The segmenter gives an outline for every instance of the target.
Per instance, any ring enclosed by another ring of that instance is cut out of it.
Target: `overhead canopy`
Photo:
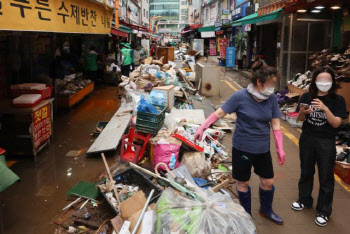
[[[280,16],[282,9],[280,9],[275,11],[274,11],[269,14],[264,15],[260,16],[259,17],[257,13],[252,14],[238,20],[234,21],[232,25],[233,27],[238,26],[240,26],[248,24],[255,24],[260,22],[267,21],[276,20],[280,18]]]
[[[198,31],[201,32],[208,32],[213,31],[214,33],[215,29],[215,26],[213,25],[214,26],[209,26],[198,28]]]
[[[124,37],[127,38],[129,33],[125,32],[124,31],[114,27],[112,27],[111,32],[111,34],[118,36]]]
[[[124,25],[120,25],[119,30],[121,30],[127,33],[131,33],[131,29],[128,27]]]

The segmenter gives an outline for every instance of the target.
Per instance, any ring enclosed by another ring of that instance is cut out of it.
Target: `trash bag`
[[[185,165],[190,173],[192,177],[205,178],[211,173],[211,164],[210,162],[206,160],[204,153],[198,152],[185,152],[182,158],[181,165]]]
[[[149,66],[145,67],[143,71],[142,72],[142,73],[146,73],[150,75],[155,76],[156,72],[160,70],[160,67],[157,65],[147,65]]]
[[[157,220],[155,233],[160,234],[176,233],[197,234],[207,233],[210,234],[224,233],[245,234],[256,234],[256,227],[250,215],[246,213],[243,207],[235,202],[229,197],[220,193],[215,193],[209,190],[205,190],[200,188],[195,188],[195,192],[202,201],[195,200],[171,188],[167,188],[162,194],[158,201],[156,206]]]
[[[149,99],[151,103],[157,105],[166,106],[165,102],[165,98],[164,93],[161,92],[157,90],[152,90],[150,94]]]
[[[138,104],[138,106],[137,111],[140,112],[151,113],[155,114],[159,114],[159,113],[156,109],[150,102],[145,99],[144,95],[141,95],[141,98]]]

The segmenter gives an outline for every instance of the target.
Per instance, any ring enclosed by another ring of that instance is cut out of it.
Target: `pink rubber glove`
[[[195,141],[197,140],[201,141],[202,140],[203,132],[219,119],[216,115],[215,112],[211,114],[205,121],[197,130],[195,134]]]
[[[281,166],[285,163],[285,154],[283,144],[283,134],[281,130],[273,130],[274,137],[276,146],[276,151],[278,156],[277,159],[278,164]]]

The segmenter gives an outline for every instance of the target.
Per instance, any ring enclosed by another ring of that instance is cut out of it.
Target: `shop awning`
[[[209,32],[213,31],[214,33],[215,29],[215,26],[213,25],[214,26],[209,26],[198,28],[198,31],[201,32]]]
[[[123,25],[120,25],[119,30],[123,31],[127,33],[131,33],[131,28],[128,27]]]
[[[112,34],[118,36],[124,37],[127,38],[129,33],[121,30],[117,28],[113,27],[112,26],[111,33]]]
[[[265,21],[275,20],[280,18],[280,16],[282,9],[280,9],[275,11],[274,11],[269,14],[264,15],[260,16],[259,17],[257,13],[252,14],[240,19],[235,21],[232,23],[232,27],[245,25],[248,24],[254,24]]]
[[[148,28],[141,26],[129,23],[122,21],[120,21],[120,26],[123,26],[130,29],[134,29],[136,30],[148,32],[149,30]],[[131,33],[131,30],[130,31]]]

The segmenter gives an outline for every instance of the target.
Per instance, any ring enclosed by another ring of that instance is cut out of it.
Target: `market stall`
[[[53,134],[52,126],[53,122],[53,98],[49,99],[43,100],[35,106],[26,108],[20,108],[14,107],[11,100],[5,100],[0,102],[0,112],[1,118],[0,118],[2,129],[0,136],[0,140],[6,149],[12,154],[26,155],[31,154],[35,156],[46,146],[49,145]]]

